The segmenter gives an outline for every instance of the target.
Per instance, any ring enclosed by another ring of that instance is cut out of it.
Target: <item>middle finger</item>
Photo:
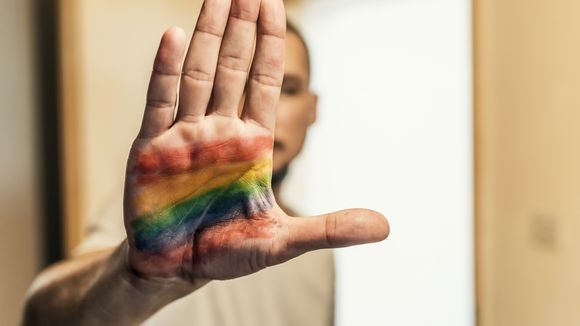
[[[252,59],[256,35],[256,26],[260,9],[260,0],[233,0],[230,13],[219,56],[211,103],[208,109],[208,114],[216,114],[228,116],[237,116],[239,107],[247,80],[249,69]]]

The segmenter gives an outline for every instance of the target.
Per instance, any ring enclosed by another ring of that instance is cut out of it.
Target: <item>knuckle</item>
[[[281,79],[279,77],[272,74],[264,73],[256,73],[251,76],[251,80],[261,85],[273,87],[281,87],[282,83]]]
[[[198,68],[190,68],[183,71],[182,76],[196,81],[207,82],[213,82],[215,76],[211,73]]]

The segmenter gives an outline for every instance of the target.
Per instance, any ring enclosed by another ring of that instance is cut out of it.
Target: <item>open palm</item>
[[[286,261],[311,250],[340,247],[383,240],[388,235],[388,225],[383,216],[370,210],[354,209],[309,218],[289,217],[277,205],[271,189],[272,160],[275,113],[284,71],[285,17],[282,0],[205,0],[183,67],[181,63],[185,45],[185,34],[179,29],[170,29],[163,36],[154,65],[141,132],[133,144],[127,168],[125,199],[125,224],[130,245],[129,260],[131,267],[145,277],[177,277],[187,279],[228,279],[243,276]]]

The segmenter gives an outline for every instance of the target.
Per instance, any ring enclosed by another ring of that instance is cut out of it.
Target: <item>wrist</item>
[[[75,324],[92,325],[137,325],[143,322],[163,307],[203,286],[207,282],[188,282],[176,279],[162,279],[144,278],[132,271],[128,262],[128,246],[125,240],[121,245],[99,262],[98,266],[94,266],[93,280],[84,292],[75,317]]]
[[[187,280],[180,277],[152,277],[144,275],[134,268],[130,262],[130,248],[127,239],[121,245],[118,252],[118,261],[121,275],[128,285],[134,288],[141,293],[154,293],[154,295],[160,295],[167,296],[175,300],[191,293],[200,288],[209,282],[209,280],[201,279],[193,279]]]

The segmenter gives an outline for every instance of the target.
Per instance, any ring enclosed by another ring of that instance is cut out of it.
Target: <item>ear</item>
[[[309,100],[309,108],[308,121],[309,125],[311,125],[316,122],[317,118],[318,104],[318,95],[314,93],[310,93]]]

